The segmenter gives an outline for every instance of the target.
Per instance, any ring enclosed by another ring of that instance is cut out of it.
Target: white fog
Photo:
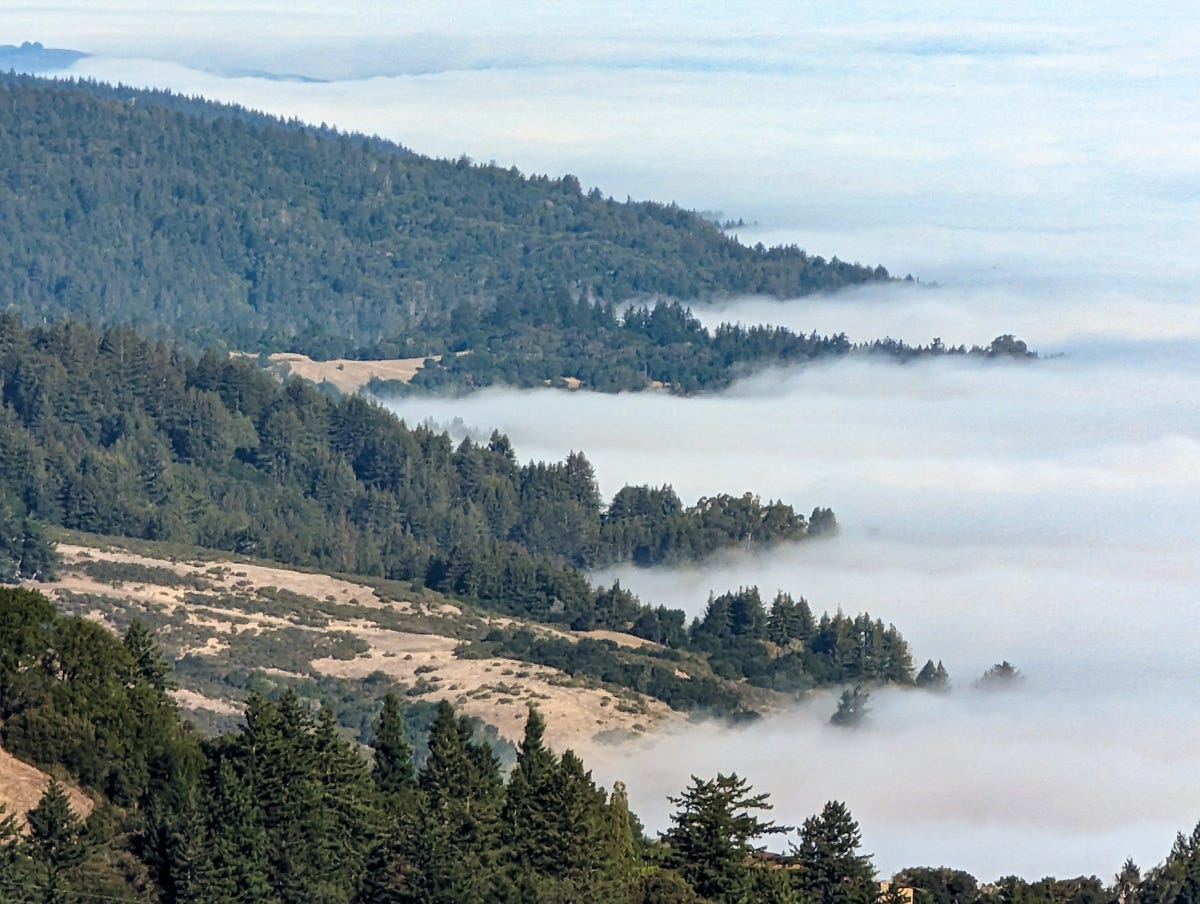
[[[408,399],[391,403],[406,419],[508,431],[522,457],[560,458],[573,448],[586,450],[608,495],[624,483],[671,483],[688,503],[704,493],[753,491],[803,507],[831,505],[844,526],[837,540],[724,557],[692,569],[609,569],[596,580],[619,579],[646,600],[701,614],[708,595],[755,583],[768,599],[779,589],[806,596],[815,610],[867,611],[900,627],[917,659],[943,659],[958,690],[949,699],[904,693],[873,694],[874,724],[848,738],[823,726],[835,706],[832,696],[737,732],[697,726],[682,737],[655,738],[641,750],[588,751],[601,775],[625,776],[649,824],[661,828],[669,811],[664,798],[694,775],[734,769],[773,794],[782,821],[797,823],[831,797],[844,798],[862,821],[868,845],[884,870],[917,863],[952,864],[983,876],[1106,873],[1129,857],[1155,863],[1177,827],[1193,824],[1200,802],[1196,788],[1199,660],[1191,625],[1200,570],[1195,551],[1200,530],[1200,374],[1156,354],[1154,344],[1076,360],[1070,357],[1026,365],[981,365],[946,361],[910,366],[853,362],[762,374],[718,396],[683,399],[659,393],[607,396],[589,393],[492,391],[459,400]],[[1010,700],[970,692],[971,681],[1001,659],[1015,663],[1027,680]]]

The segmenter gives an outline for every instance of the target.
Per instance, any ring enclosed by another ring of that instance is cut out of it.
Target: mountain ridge
[[[617,201],[583,189],[576,176],[526,176],[513,169],[425,157],[395,143],[164,92],[10,75],[0,76],[0,151],[10,168],[0,184],[0,304],[27,317],[58,319],[68,316],[109,324],[131,324],[153,335],[190,344],[335,356],[381,348],[380,358],[425,323],[563,292],[612,304],[653,297],[697,298],[749,292],[791,296],[889,278],[886,270],[812,256],[795,247],[745,247],[700,216],[670,203]]]

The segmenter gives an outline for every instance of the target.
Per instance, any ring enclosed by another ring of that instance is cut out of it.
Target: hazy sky
[[[1063,3],[399,3],[235,2],[62,1],[6,4],[0,12],[0,44],[30,40],[91,53],[67,74],[172,88],[393,138],[420,152],[495,161],[529,172],[573,173],[612,196],[671,200],[753,224],[739,231],[746,241],[797,242],[814,253],[881,264],[939,287],[874,289],[800,302],[742,298],[700,311],[702,316],[916,341],[985,342],[1006,331],[1063,357],[1024,368],[943,362],[901,368],[851,363],[765,375],[708,398],[497,393],[457,402],[405,401],[402,414],[509,430],[523,458],[586,450],[608,494],[624,482],[673,483],[684,497],[749,489],[807,507],[833,506],[846,530],[835,542],[716,562],[685,572],[619,572],[646,599],[698,611],[709,593],[749,583],[806,595],[816,609],[868,610],[901,628],[919,658],[944,658],[959,691],[948,698],[877,694],[873,728],[848,737],[827,731],[828,699],[736,733],[702,725],[634,752],[587,752],[600,777],[628,780],[637,810],[656,828],[689,775],[736,769],[774,797],[780,821],[798,823],[833,796],[847,800],[881,869],[942,862],[980,875],[1113,873],[1127,855],[1151,866],[1200,818],[1200,655],[1194,637],[1200,530],[1200,167],[1200,14],[1192,4]],[[1011,659],[1028,676],[1021,694],[1001,699],[970,694],[970,680],[996,660]]]

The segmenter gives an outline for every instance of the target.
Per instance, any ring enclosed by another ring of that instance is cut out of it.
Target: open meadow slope
[[[55,582],[35,585],[65,612],[84,616],[122,632],[134,618],[153,628],[166,655],[177,664],[175,700],[188,715],[213,725],[237,723],[251,673],[286,681],[317,681],[330,677],[394,686],[410,702],[448,700],[461,712],[493,725],[500,736],[516,742],[521,735],[528,704],[536,704],[548,719],[550,740],[558,747],[587,747],[598,738],[612,740],[634,736],[679,716],[658,700],[544,667],[501,657],[461,658],[455,652],[464,642],[484,636],[492,626],[516,626],[514,619],[470,612],[428,590],[416,591],[395,582],[368,582],[251,563],[147,554],[112,545],[92,546],[60,544],[63,566]],[[527,625],[533,631],[572,639],[599,635],[634,649],[648,642],[616,632],[579,632]]]

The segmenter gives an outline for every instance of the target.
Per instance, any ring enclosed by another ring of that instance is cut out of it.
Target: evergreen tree
[[[386,797],[394,799],[412,793],[416,787],[416,774],[413,762],[413,748],[407,736],[397,697],[390,691],[384,696],[382,712],[374,724],[374,732],[371,743],[374,754],[372,776],[378,790]]]
[[[0,583],[16,583],[24,579],[51,580],[55,577],[59,563],[59,557],[52,542],[47,539],[42,525],[27,515],[22,504],[11,497],[7,488],[0,483]]]
[[[210,841],[211,873],[208,886],[212,901],[227,901],[233,904],[254,904],[271,899],[268,850],[269,841],[262,810],[249,782],[240,775],[232,760],[221,757],[210,774],[208,798],[209,806],[208,833]]]
[[[940,692],[950,690],[948,673],[940,659],[936,665],[930,658],[917,675],[915,682],[917,687]]]
[[[1139,887],[1142,881],[1141,871],[1132,858],[1128,858],[1124,863],[1121,870],[1114,878],[1113,890],[1118,904],[1136,904],[1140,900]]]
[[[1018,669],[1006,660],[989,667],[972,685],[975,690],[994,691],[1001,691],[1015,689],[1025,678]]]
[[[627,791],[624,783],[617,781],[613,785],[605,811],[602,834],[606,862],[616,885],[614,900],[624,900],[631,894],[639,860],[638,845],[639,838],[635,838],[634,819],[629,808]]]
[[[693,776],[690,785],[680,796],[667,798],[678,808],[671,818],[673,825],[662,837],[670,847],[670,863],[701,896],[719,902],[738,902],[751,890],[752,878],[747,859],[752,849],[750,842],[764,835],[787,832],[789,828],[761,819],[755,811],[771,810],[767,794],[752,794],[749,784],[732,772],[728,775],[718,774],[713,780],[703,780]]]
[[[1138,889],[1138,899],[1141,904],[1200,904],[1200,822],[1189,834],[1179,833],[1165,861],[1159,866],[1152,870]]]
[[[800,830],[799,845],[793,845],[791,858],[796,868],[794,872],[795,880],[804,900],[810,904],[873,904],[878,896],[878,888],[869,856],[860,852],[861,836],[858,825],[844,804],[830,800],[819,814],[806,819]]]
[[[507,857],[519,873],[553,873],[561,861],[558,835],[562,814],[559,809],[564,802],[558,795],[557,780],[558,760],[544,742],[545,722],[537,708],[530,705],[523,738],[518,748],[517,760],[506,789],[502,818]]]
[[[209,833],[208,816],[201,804],[195,798],[181,802],[171,814],[160,819],[155,827],[157,846],[156,861],[158,883],[162,889],[164,901],[170,904],[206,904],[217,900],[213,858],[213,844]]]
[[[869,712],[867,704],[870,695],[868,691],[860,685],[850,689],[844,690],[839,701],[837,709],[830,719],[830,724],[844,728],[852,728],[860,726],[866,718]]]
[[[68,900],[69,879],[73,870],[85,861],[89,853],[82,824],[72,810],[64,787],[56,780],[52,779],[37,806],[29,811],[27,816],[29,832],[27,848],[33,861],[37,864],[43,890],[43,904],[62,904]]]
[[[157,691],[164,692],[172,686],[168,677],[171,669],[163,654],[153,633],[138,620],[134,619],[125,633],[123,642],[132,660],[133,669],[131,679],[144,682]]]
[[[362,880],[369,840],[377,825],[372,808],[373,792],[367,764],[354,747],[338,735],[331,713],[325,709],[317,719],[292,691],[286,691],[275,704],[253,696],[247,707],[246,725],[234,744],[234,759],[251,779],[254,796],[261,808],[271,889],[283,904],[318,901],[336,904],[351,900]]]
[[[465,719],[457,719],[449,702],[440,702],[428,735],[429,754],[417,780],[422,796],[412,829],[395,849],[396,858],[407,872],[399,897],[380,899],[431,904],[472,904],[495,899],[501,881],[494,864],[502,791],[497,762],[488,747],[471,742],[471,728]]]
[[[0,900],[21,900],[19,888],[27,883],[28,859],[22,840],[22,832],[14,814],[7,813],[5,805],[0,802]]]

